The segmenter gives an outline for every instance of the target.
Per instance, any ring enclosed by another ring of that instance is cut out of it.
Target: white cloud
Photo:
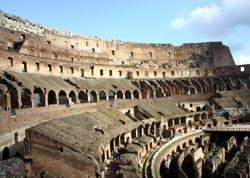
[[[243,54],[239,55],[239,56],[235,58],[235,61],[237,65],[248,64],[250,64],[250,56],[246,56]]]
[[[191,29],[192,31],[204,34],[210,37],[217,37],[224,36],[230,32],[234,31],[237,27],[242,26],[246,26],[250,27],[250,20],[249,16],[250,10],[250,0],[222,0],[222,4],[221,6],[214,4],[209,5],[211,6],[199,7],[195,9],[195,10],[191,12],[187,18],[181,17],[174,19],[171,23],[171,27],[175,29]]]

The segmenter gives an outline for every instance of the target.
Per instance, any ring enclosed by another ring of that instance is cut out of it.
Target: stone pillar
[[[47,93],[44,94],[45,96],[44,95],[45,99],[45,107],[48,107],[49,106],[49,102],[48,95]]]
[[[6,105],[7,109],[6,107],[7,110],[11,109],[11,96],[9,92],[6,92],[7,101]],[[3,109],[4,109],[4,108],[3,107]]]
[[[22,96],[18,95],[18,108],[20,109],[22,106],[22,102],[21,97]]]

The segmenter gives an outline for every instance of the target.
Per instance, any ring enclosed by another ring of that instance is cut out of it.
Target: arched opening
[[[104,91],[100,91],[99,94],[99,101],[105,101],[106,99],[106,93]]]
[[[45,97],[44,92],[40,89],[42,88],[36,87],[35,88],[33,94],[34,101],[35,103],[34,102],[35,107],[45,106]]]
[[[192,145],[193,143],[193,141],[191,140],[189,140],[189,145]]]
[[[31,94],[30,90],[29,90],[25,88],[25,90],[24,88],[21,92],[21,101],[22,105],[21,108],[30,108],[32,105],[31,98]]]
[[[76,104],[77,103],[76,99],[76,95],[74,91],[71,91],[69,94],[69,98],[71,99],[71,103],[69,104]]]
[[[2,159],[5,160],[6,160],[10,158],[10,152],[8,147],[5,147],[3,150],[2,155]]]
[[[114,149],[115,143],[115,138],[113,138],[110,142],[110,148],[111,154]]]
[[[185,147],[186,149],[186,145],[185,141],[182,145],[183,150]]]
[[[117,93],[117,99],[123,99],[123,95],[122,91],[119,90]]]
[[[167,172],[166,161],[164,158],[162,162],[161,161],[160,170],[160,177],[167,177]]]
[[[149,129],[150,125],[148,124],[146,124],[144,131],[145,135],[148,135],[149,133]]]
[[[121,144],[125,144],[125,133],[123,133],[120,138],[120,142]]]
[[[118,135],[115,139],[115,147],[120,147],[120,137]]]
[[[17,88],[12,87],[14,86],[8,85],[8,90],[10,94],[11,98],[11,109],[18,109],[19,107],[18,95],[19,95],[16,89]]]
[[[90,102],[97,102],[97,95],[95,91],[91,91],[90,96]]]
[[[137,137],[137,129],[133,129],[131,134],[132,138],[133,139]]]
[[[201,146],[201,139],[197,137],[195,140],[196,143],[200,146]]]
[[[88,102],[88,98],[87,94],[82,91],[80,91],[78,95],[78,99],[79,103],[87,103]]]
[[[181,167],[184,172],[188,178],[197,178],[199,176],[197,166],[196,168],[195,163],[191,155],[187,155],[189,156],[186,156],[182,163]]]
[[[63,105],[68,104],[68,99],[65,91],[61,90],[59,93],[59,97],[58,95],[59,99],[59,105]]]
[[[103,149],[102,153],[101,162],[104,162],[105,160],[105,151]]]
[[[195,89],[194,88],[190,88],[189,91],[190,96],[191,95],[195,95]]]
[[[131,99],[131,93],[128,89],[125,93],[125,99]]]
[[[202,119],[207,119],[207,114],[206,113],[202,113],[201,118]]]
[[[50,105],[57,104],[57,101],[55,92],[52,90],[50,92],[49,90],[48,97],[48,104]]]
[[[133,95],[134,99],[139,99],[139,91],[138,90],[134,90]]]
[[[22,157],[20,153],[18,152],[16,152],[15,157],[18,158],[22,159]]]
[[[194,117],[194,121],[196,122],[200,121],[200,114],[195,114]]]
[[[113,91],[109,91],[109,100],[114,100],[115,98],[115,92]]]
[[[176,151],[180,153],[181,151],[181,149],[179,145],[178,144]]]
[[[142,137],[143,133],[143,126],[141,124],[138,128],[138,137]]]
[[[198,106],[196,109],[197,112],[201,111],[201,107]]]
[[[8,91],[7,87],[4,86],[6,85],[1,85],[0,83],[0,99],[1,97],[0,104],[0,110],[5,109],[7,109],[7,95],[4,93]]]
[[[206,111],[206,105],[201,108],[203,109],[201,110]]]

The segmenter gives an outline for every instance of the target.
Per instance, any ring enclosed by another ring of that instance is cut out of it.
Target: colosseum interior
[[[250,132],[250,91],[250,65],[235,65],[230,49],[221,42],[191,43],[186,43],[180,46],[174,46],[170,44],[151,44],[135,43],[75,35],[69,32],[45,27],[22,18],[0,11],[0,172],[0,177],[70,178],[101,177],[111,178],[115,177],[128,178],[132,177],[153,178],[161,177],[182,178],[213,178],[217,177],[230,178],[250,178],[250,141],[248,137]]]

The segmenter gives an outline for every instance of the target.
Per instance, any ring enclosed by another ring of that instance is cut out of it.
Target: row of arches
[[[1,109],[16,109],[21,108],[40,107],[57,104],[59,105],[72,104],[76,104],[101,101],[121,99],[141,99],[139,90],[132,90],[134,91],[128,90],[123,91],[121,90],[115,91],[111,90],[107,92],[103,90],[99,91],[92,90],[92,91],[85,90],[75,91],[74,90],[68,91],[63,90],[57,91],[51,89],[46,92],[46,90],[39,87],[34,87],[33,92],[26,88],[22,89],[20,91],[14,88],[10,85],[8,85],[9,89],[7,92],[2,92],[0,88],[0,92],[1,100],[0,105]]]
[[[110,100],[121,99],[140,99],[140,94],[138,90],[134,90],[132,93],[130,90],[125,90],[127,91],[123,92],[120,90],[119,90],[116,92],[115,92],[111,90],[107,93],[103,90],[102,90],[99,92],[92,90],[94,91],[90,91],[90,93],[82,91],[79,92],[77,96],[74,91],[72,91],[67,95],[65,91],[63,90],[61,90],[58,94],[58,99],[56,93],[54,90],[50,90],[48,94],[48,103],[49,105],[54,104],[60,104],[58,105],[66,104],[70,103],[71,104],[83,103],[94,102]]]
[[[20,151],[12,151],[12,153],[9,147],[4,147],[4,149],[2,151],[2,160],[6,160],[11,158],[15,158],[13,157],[23,159],[23,156]]]

